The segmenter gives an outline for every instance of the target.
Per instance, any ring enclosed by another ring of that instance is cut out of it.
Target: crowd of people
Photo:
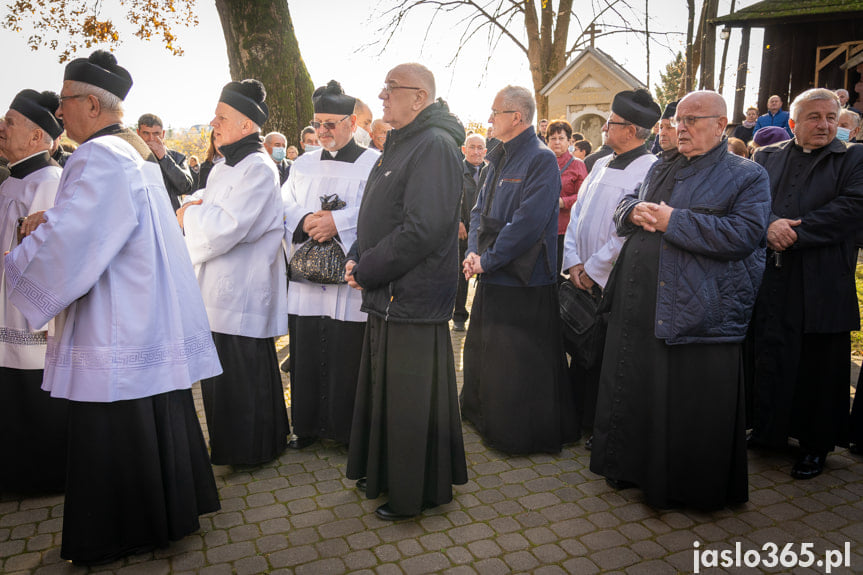
[[[368,498],[388,497],[374,513],[383,520],[403,520],[452,500],[454,486],[468,481],[461,420],[473,426],[487,445],[505,454],[555,453],[582,438],[591,453],[591,469],[616,489],[639,488],[654,508],[722,509],[748,500],[747,448],[785,450],[793,437],[798,445],[791,476],[803,480],[818,476],[836,446],[863,447],[863,404],[849,413],[850,331],[860,329],[855,276],[858,230],[863,219],[863,146],[851,142],[860,134],[860,116],[839,93],[817,88],[799,94],[786,112],[778,95],[731,131],[725,100],[715,92],[695,91],[661,109],[646,89],[615,94],[597,151],[563,119],[535,121],[536,106],[530,89],[507,85],[494,97],[487,134],[468,132],[436,92],[434,75],[422,64],[398,64],[384,78],[381,118],[334,80],[314,91],[314,116],[293,147],[281,132],[262,133],[270,115],[264,86],[255,79],[227,83],[215,102],[209,150],[203,160],[165,148],[163,121],[153,113],[139,117],[135,131],[124,127],[123,104],[133,80],[112,54],[99,51],[68,63],[59,94],[25,89],[16,95],[0,124],[0,151],[11,173],[0,185],[0,235],[4,249],[0,295],[0,426],[4,439],[0,492],[65,491],[61,557],[82,564],[97,564],[169,544],[198,529],[200,515],[220,509],[212,465],[259,466],[323,440],[348,446],[347,475]],[[562,336],[561,281],[588,295],[600,333],[597,356],[587,362]],[[274,338],[289,334],[290,412],[286,406]],[[464,332],[464,387],[457,389],[451,330]],[[209,439],[207,445],[194,407],[191,386],[200,381]],[[58,144],[63,132],[79,146],[72,153]]]

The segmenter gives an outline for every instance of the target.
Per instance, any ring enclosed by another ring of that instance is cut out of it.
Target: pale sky
[[[379,92],[387,71],[400,62],[419,61],[434,71],[439,93],[463,122],[486,122],[495,92],[508,83],[533,88],[525,56],[505,38],[497,45],[485,76],[482,71],[489,54],[484,38],[476,38],[461,54],[455,66],[448,66],[462,31],[455,20],[435,22],[423,48],[422,39],[427,31],[429,18],[415,15],[398,34],[385,53],[378,57],[376,48],[367,48],[383,19],[374,15],[379,4],[387,0],[289,0],[289,4],[302,55],[316,87],[336,78],[347,93],[368,102],[376,118],[381,114]],[[223,34],[214,3],[207,0],[198,0],[199,25],[193,29],[181,28],[175,31],[186,55],[173,57],[157,43],[141,41],[128,34],[125,42],[115,53],[120,64],[129,70],[135,82],[125,103],[127,124],[134,124],[141,114],[149,112],[159,115],[168,127],[178,128],[209,123],[222,86],[230,80]],[[45,49],[33,53],[26,45],[26,36],[0,29],[0,48],[7,64],[0,90],[0,108],[5,111],[15,94],[23,88],[60,91],[64,66],[58,63],[58,55]],[[651,43],[651,94],[660,74],[675,52],[684,48],[686,23],[686,0],[649,0],[650,30],[678,31],[682,34],[668,38],[673,51]],[[596,46],[612,56],[643,83],[646,79],[644,35],[620,34],[597,39]],[[733,29],[728,55],[725,97],[732,106],[740,30]],[[750,67],[760,60],[762,30],[753,28],[750,52]],[[746,105],[754,103],[757,96],[758,69],[749,72]],[[719,15],[728,13],[731,0],[720,0]],[[737,7],[751,5],[756,0],[742,0]],[[717,49],[717,67],[721,57],[721,43]],[[120,32],[128,32],[129,27],[121,24]],[[87,56],[94,48],[75,55]]]

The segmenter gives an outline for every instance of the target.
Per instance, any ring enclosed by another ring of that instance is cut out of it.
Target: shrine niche
[[[618,64],[609,55],[594,47],[588,47],[581,51],[577,57],[542,89],[541,94],[548,98],[549,120],[565,119],[571,123],[575,131],[581,132],[594,148],[598,148],[602,143],[601,129],[609,114],[614,95],[621,91],[642,88],[646,89],[645,85]]]

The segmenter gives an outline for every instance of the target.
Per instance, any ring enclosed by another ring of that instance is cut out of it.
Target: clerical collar
[[[640,145],[635,148],[621,154],[615,154],[612,160],[607,165],[608,168],[623,170],[627,168],[633,161],[639,157],[650,153],[644,145]]]
[[[349,163],[354,163],[362,154],[366,150],[362,146],[358,145],[352,137],[345,146],[338,150],[331,152],[325,149],[322,149],[321,158],[322,161],[328,160]]]
[[[50,166],[60,166],[50,158],[49,151],[41,151],[17,162],[8,166],[10,171],[10,177],[18,179],[23,179],[29,175],[43,168]]]
[[[266,154],[266,150],[263,146],[263,139],[259,132],[255,132],[245,137],[230,144],[226,144],[219,146],[219,150],[224,157],[227,165],[232,167],[235,166],[246,157],[251,154],[260,151]]]
[[[99,137],[109,135],[113,135],[125,131],[121,124],[117,123],[105,127],[89,136],[85,141],[86,142]]]

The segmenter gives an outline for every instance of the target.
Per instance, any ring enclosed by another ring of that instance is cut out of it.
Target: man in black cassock
[[[838,96],[826,89],[810,89],[797,97],[791,107],[791,123],[795,139],[759,149],[754,159],[766,168],[771,180],[772,212],[768,236],[767,266],[754,314],[755,390],[753,445],[784,447],[789,436],[799,439],[801,450],[790,474],[796,479],[809,479],[822,473],[827,453],[847,442],[850,366],[850,331],[859,329],[859,314],[854,275],[856,260],[855,233],[863,219],[863,147],[847,144],[835,138],[840,109]]]
[[[742,368],[742,345],[764,264],[763,247],[769,212],[769,190],[766,172],[759,166],[729,153],[722,137],[727,123],[725,102],[717,93],[693,92],[678,103],[675,119],[680,153],[653,164],[637,196],[630,195],[620,202],[614,216],[618,235],[628,236],[608,283],[604,305],[610,312],[596,412],[590,470],[605,476],[614,488],[641,487],[649,505],[660,508],[681,505],[709,510],[748,500]]]
[[[348,255],[345,278],[352,287],[362,290],[362,310],[368,313],[359,373],[346,473],[370,499],[388,491],[389,500],[376,510],[377,517],[389,521],[417,515],[423,509],[452,501],[452,485],[467,483],[467,472],[459,413],[453,352],[448,325],[456,295],[457,230],[462,171],[458,147],[464,142],[464,129],[443,100],[436,100],[433,74],[420,64],[402,64],[389,71],[379,97],[383,100],[383,120],[394,128],[387,135],[384,151],[369,176],[357,220],[357,239]]]

